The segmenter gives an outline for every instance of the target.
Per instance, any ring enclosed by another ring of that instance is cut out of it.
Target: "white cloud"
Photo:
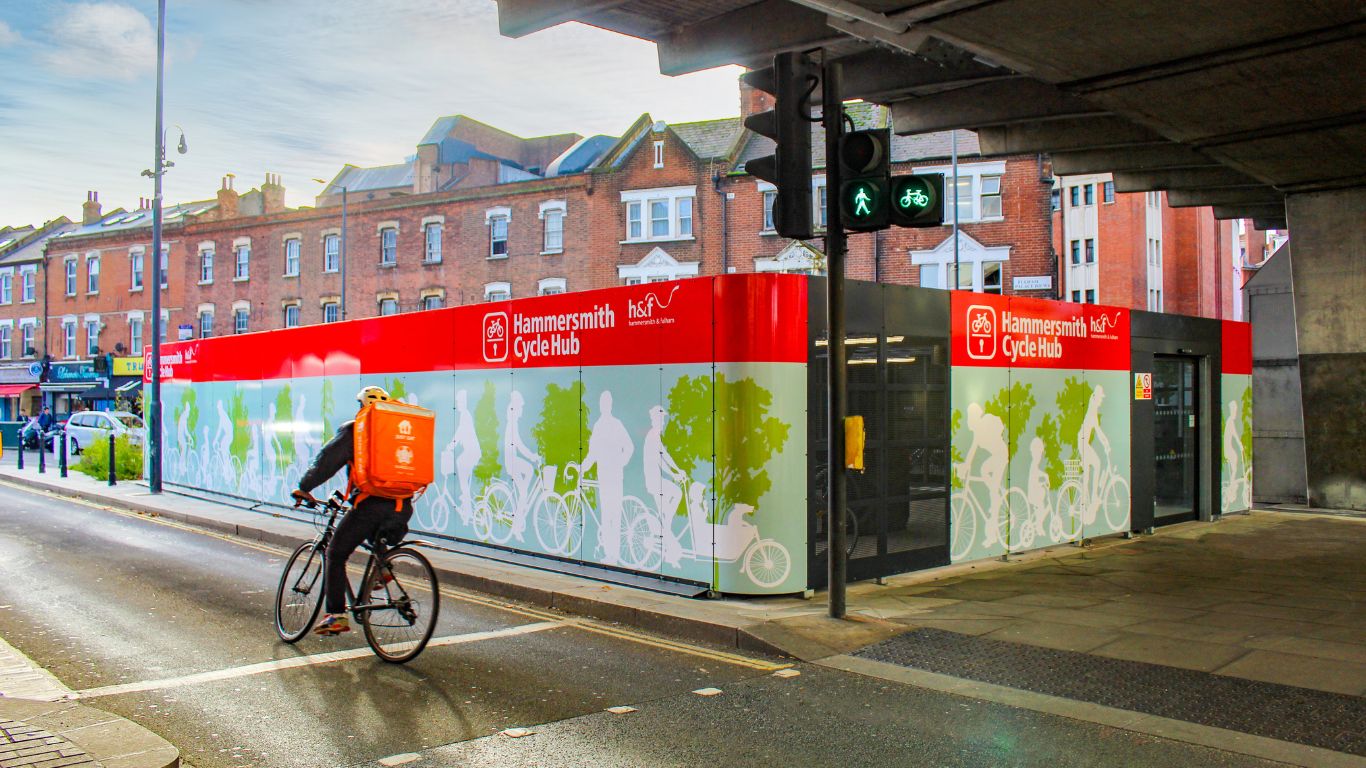
[[[11,45],[19,42],[21,38],[19,34],[12,29],[6,22],[0,19],[0,47]]]
[[[51,46],[40,56],[44,63],[53,70],[68,76],[129,80],[155,70],[155,34],[152,23],[147,17],[128,5],[110,2],[88,3],[73,3],[62,8],[48,26]]]

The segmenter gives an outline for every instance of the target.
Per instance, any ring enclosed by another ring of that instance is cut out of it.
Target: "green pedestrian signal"
[[[896,176],[891,179],[891,190],[892,208],[891,223],[896,226],[909,227],[932,227],[941,225],[943,221],[943,202],[944,178],[942,174],[916,174]]]
[[[846,132],[840,139],[838,160],[841,173],[840,196],[840,210],[843,227],[852,231],[871,231],[888,227],[890,215],[888,202],[889,178],[890,132],[886,129],[870,129]]]

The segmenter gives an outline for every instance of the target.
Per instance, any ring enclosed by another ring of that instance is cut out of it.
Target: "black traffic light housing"
[[[104,354],[96,354],[93,359],[93,365],[95,373],[101,375],[108,375],[110,371],[110,359],[108,355]]]
[[[872,231],[886,228],[890,222],[890,129],[848,130],[840,137],[838,159],[841,174],[839,203],[844,228],[851,231]]]
[[[813,237],[811,149],[811,99],[820,83],[820,67],[805,54],[794,52],[776,54],[773,66],[745,73],[741,78],[747,85],[774,95],[774,109],[745,118],[745,127],[773,140],[776,147],[773,155],[756,158],[747,162],[746,171],[751,175],[773,184],[777,190],[773,208],[774,227],[778,234],[789,238],[808,239]]]
[[[918,228],[939,226],[943,224],[945,203],[944,196],[944,174],[912,174],[895,176],[891,179],[890,196],[891,223],[896,226]]]

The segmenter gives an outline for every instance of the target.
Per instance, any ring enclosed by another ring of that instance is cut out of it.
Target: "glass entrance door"
[[[1155,478],[1155,515],[1158,523],[1172,522],[1174,518],[1194,518],[1197,514],[1199,451],[1198,433],[1200,424],[1197,362],[1194,358],[1159,356],[1154,361],[1153,379]]]

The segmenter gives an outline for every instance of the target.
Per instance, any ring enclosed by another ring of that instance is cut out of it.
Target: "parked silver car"
[[[94,444],[97,441],[107,441],[111,431],[115,437],[127,435],[133,444],[142,444],[145,438],[146,429],[143,420],[133,413],[121,411],[102,412],[86,411],[73,414],[67,421],[65,433],[68,444],[68,455],[78,455],[84,447]]]

